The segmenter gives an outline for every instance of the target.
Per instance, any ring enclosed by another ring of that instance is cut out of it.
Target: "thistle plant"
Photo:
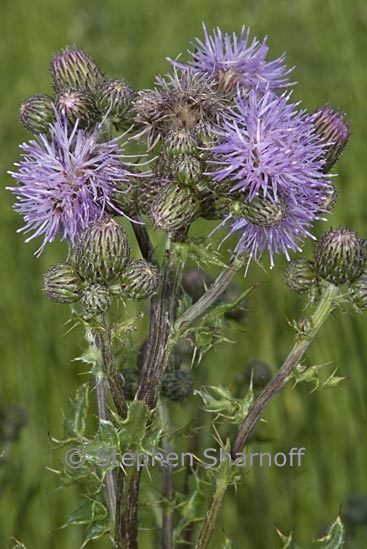
[[[70,304],[72,323],[85,327],[86,349],[80,359],[87,366],[90,379],[80,386],[65,419],[63,439],[53,439],[55,447],[68,446],[65,468],[57,472],[63,484],[79,483],[83,494],[80,508],[69,516],[69,524],[86,524],[84,545],[106,534],[115,548],[138,548],[139,528],[152,528],[156,545],[208,547],[227,488],[239,482],[250,436],[272,398],[289,382],[319,382],[317,366],[304,366],[303,357],[325,321],[338,307],[360,312],[367,309],[366,248],[362,239],[350,228],[329,229],[315,245],[314,258],[299,257],[306,239],[316,240],[313,229],[328,219],[336,199],[335,174],[329,174],[349,138],[349,126],[343,115],[329,105],[310,113],[292,101],[290,75],[284,56],[271,60],[266,42],[252,38],[244,26],[238,36],[204,28],[204,39],[195,39],[188,63],[170,59],[171,73],[157,76],[154,88],[135,91],[125,80],[109,79],[86,52],[74,46],[54,55],[50,65],[54,96],[40,94],[24,100],[19,121],[34,135],[21,146],[21,159],[11,174],[17,184],[9,189],[16,197],[14,208],[23,218],[27,241],[41,239],[36,255],[57,238],[68,241],[68,255],[44,275],[44,294],[57,304]],[[249,313],[246,307],[248,293],[258,291],[254,284],[242,293],[234,284],[235,275],[245,277],[254,262],[261,264],[266,255],[274,268],[279,253],[289,261],[285,276],[286,286],[305,297],[307,315],[292,322],[294,345],[273,377],[265,364],[254,362],[248,369],[248,392],[240,398],[224,386],[206,386],[201,363],[209,349],[226,341],[224,326],[228,318],[240,323]],[[205,446],[194,427],[184,438],[175,426],[178,403],[211,432],[210,445],[227,456],[223,463],[208,464],[202,457]],[[323,537],[315,541],[315,547],[343,547],[344,526],[338,517]],[[189,229],[200,219],[212,220],[208,232],[193,238]],[[140,503],[151,501],[153,492],[161,494],[149,518],[142,517]],[[138,351],[136,338],[144,314],[149,320],[144,342]],[[178,450],[192,454],[193,462],[186,466],[178,458]],[[324,384],[333,388],[344,380],[333,373]],[[293,546],[292,537],[279,533],[284,548]],[[215,279],[205,271],[211,265],[221,270]],[[227,262],[223,242],[234,242]],[[99,419],[96,431],[91,426],[94,414]]]

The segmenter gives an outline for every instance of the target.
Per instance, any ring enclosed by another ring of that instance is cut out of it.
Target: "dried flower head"
[[[219,123],[226,103],[223,97],[216,91],[213,79],[206,75],[200,75],[190,71],[183,72],[177,70],[165,77],[156,77],[156,87],[152,90],[143,90],[138,93],[133,104],[135,111],[135,121],[142,129],[139,136],[145,135],[150,149],[161,139],[168,135],[173,130],[178,131],[183,129],[192,130],[206,134]]]
[[[27,242],[39,236],[43,236],[44,240],[37,252],[39,256],[47,242],[53,241],[58,233],[62,239],[67,239],[70,245],[74,245],[76,239],[92,220],[104,217],[107,209],[123,215],[122,211],[116,209],[111,199],[113,193],[121,181],[127,181],[131,175],[127,164],[122,163],[124,159],[119,138],[100,143],[100,126],[96,127],[92,133],[88,133],[78,128],[78,123],[70,130],[66,121],[57,115],[57,120],[50,128],[50,138],[41,133],[36,139],[21,145],[23,152],[22,159],[16,166],[20,167],[17,172],[9,172],[18,182],[19,186],[7,188],[17,196],[14,209],[25,218],[25,226],[19,231],[32,233]]]
[[[242,27],[240,35],[224,33],[218,28],[210,35],[203,23],[204,40],[196,38],[193,44],[194,52],[190,53],[192,58],[187,65],[167,58],[174,66],[184,70],[190,69],[203,75],[207,74],[214,77],[218,85],[218,89],[224,92],[234,90],[239,86],[248,90],[257,88],[261,90],[283,88],[290,85],[287,77],[291,70],[284,66],[285,54],[272,61],[265,61],[269,50],[265,39],[260,43],[255,37],[250,42],[250,30]]]

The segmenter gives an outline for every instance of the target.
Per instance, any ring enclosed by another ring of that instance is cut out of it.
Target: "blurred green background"
[[[49,448],[49,436],[61,436],[63,414],[84,369],[72,359],[81,354],[84,343],[81,328],[67,334],[68,307],[50,303],[41,292],[42,274],[54,263],[65,260],[66,248],[63,244],[49,245],[39,260],[33,256],[37,243],[23,244],[24,237],[15,233],[23,221],[12,209],[12,195],[3,188],[13,182],[6,173],[19,158],[18,143],[31,137],[18,123],[19,104],[31,94],[50,92],[49,63],[53,52],[73,43],[89,52],[110,77],[123,77],[137,89],[151,86],[155,75],[170,70],[165,58],[186,51],[193,37],[202,36],[201,21],[210,29],[218,25],[225,31],[238,31],[243,23],[261,40],[267,34],[271,60],[286,50],[288,66],[296,66],[293,77],[298,83],[292,96],[310,110],[328,102],[347,114],[352,124],[352,137],[337,167],[338,203],[326,226],[316,228],[317,235],[330,226],[348,225],[367,238],[366,180],[367,158],[367,5],[365,0],[188,0],[180,2],[137,0],[64,0],[60,2],[45,0],[2,0],[0,46],[0,168],[2,177],[0,259],[2,294],[0,305],[2,325],[0,335],[1,377],[0,394],[2,447],[7,449],[0,463],[0,542],[4,548],[13,547],[12,536],[22,540],[29,549],[79,548],[83,529],[76,527],[60,529],[68,513],[78,505],[78,489],[57,490],[57,478],[46,469],[56,465]],[[349,548],[367,548],[367,509],[363,494],[367,495],[367,351],[367,316],[350,316],[339,311],[327,323],[306,357],[309,364],[331,362],[328,373],[338,366],[338,375],[349,377],[339,388],[311,393],[308,385],[279,394],[265,415],[269,422],[266,432],[273,452],[287,452],[293,447],[306,447],[301,468],[263,468],[247,471],[235,494],[231,489],[218,522],[213,547],[221,547],[227,536],[239,546],[254,549],[279,547],[273,524],[286,533],[294,528],[298,540],[304,547],[336,517],[342,505],[349,520]],[[250,359],[258,358],[268,363],[275,372],[288,352],[293,332],[286,321],[302,314],[304,302],[284,289],[282,275],[285,263],[281,258],[274,269],[266,274],[254,265],[247,280],[237,277],[240,288],[259,279],[263,282],[250,297],[248,319],[244,327],[229,326],[228,337],[238,343],[225,345],[208,355],[204,363],[207,381],[236,385],[236,377]],[[9,425],[21,419],[24,412],[28,419],[17,440],[10,441]],[[110,547],[108,539],[90,544],[96,548]],[[209,223],[196,225],[195,232],[209,231]],[[183,406],[172,408],[172,413],[182,414]],[[149,533],[144,535],[144,547],[149,547]]]

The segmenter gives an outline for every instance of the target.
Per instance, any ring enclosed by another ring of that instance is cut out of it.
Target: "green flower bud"
[[[108,112],[108,117],[116,127],[121,128],[131,125],[131,121],[128,112],[135,94],[132,88],[125,81],[116,79],[114,80],[106,80],[97,87],[96,94],[96,104],[98,109],[102,115],[106,115]]]
[[[170,163],[170,169],[174,177],[180,182],[190,184],[194,184],[200,181],[202,177],[202,165],[200,160],[195,156],[186,154],[182,154],[172,159]]]
[[[270,198],[261,196],[255,196],[251,202],[243,202],[239,205],[233,204],[233,212],[236,213],[236,208],[240,207],[243,216],[251,223],[258,226],[271,228],[278,225],[286,217],[287,207],[285,200],[280,195],[277,201],[271,200]]]
[[[97,283],[91,283],[84,288],[83,293],[81,300],[81,304],[83,313],[83,318],[86,320],[90,320],[99,315],[107,311],[110,305],[111,301],[109,291],[107,287]]]
[[[142,214],[149,215],[151,210],[152,204],[154,200],[159,194],[164,187],[168,184],[167,180],[163,178],[158,177],[153,180],[148,179],[144,179],[140,184],[137,193],[137,201],[139,210]]]
[[[188,155],[197,153],[199,143],[198,142],[198,138],[196,134],[192,129],[182,128],[175,128],[170,130],[165,137],[164,142],[163,150],[166,155],[171,158],[179,157],[183,155]]]
[[[161,391],[162,395],[168,398],[173,401],[180,401],[184,400],[190,396],[193,392],[193,380],[191,374],[188,372],[180,370],[176,370],[174,371],[170,371],[165,373],[163,377]]]
[[[326,105],[315,113],[313,120],[316,129],[316,133],[320,135],[326,143],[325,154],[325,163],[323,167],[323,172],[328,173],[341,154],[349,138],[349,126],[345,121],[345,116],[336,111],[335,111],[330,105]]]
[[[75,125],[76,121],[79,120],[79,128],[87,128],[93,125],[97,121],[98,115],[94,99],[92,95],[88,92],[70,88],[68,88],[61,91],[56,97],[55,101],[56,107],[61,114],[63,114],[71,125]]]
[[[200,203],[193,190],[185,186],[181,186],[176,183],[170,183],[163,188],[153,201],[151,209],[151,216],[155,226],[159,229],[168,232],[188,227],[200,214]]]
[[[93,91],[103,82],[104,78],[103,74],[98,67],[94,60],[84,51],[75,47],[67,48],[61,52],[54,55],[51,64],[51,74],[55,91],[57,93],[66,88],[75,88],[80,90]]]
[[[312,262],[303,258],[298,259],[294,260],[289,263],[285,272],[285,283],[288,287],[288,288],[297,293],[304,293],[308,292],[314,288],[316,283],[316,277],[313,266]]]
[[[212,192],[204,192],[200,193],[201,215],[204,218],[208,220],[222,220],[230,213],[231,205],[233,201],[233,197],[228,196],[218,197]]]
[[[50,96],[43,94],[40,94],[32,96],[22,103],[20,110],[20,121],[23,126],[34,134],[47,133],[49,129],[49,125],[55,121],[55,113],[53,105],[53,101]]]
[[[161,275],[157,267],[151,263],[145,260],[136,260],[129,262],[121,278],[121,287],[124,297],[136,300],[141,300],[149,298],[157,292],[161,279]]]
[[[336,285],[345,284],[349,284],[358,278],[362,273],[366,259],[364,251],[363,241],[358,237],[357,233],[346,228],[340,228],[326,232],[316,245],[314,256],[314,266],[316,274],[325,280]]]
[[[92,222],[83,234],[76,248],[76,252],[75,259],[78,272],[81,277],[91,282],[101,282],[110,283],[117,279],[123,272],[129,260],[129,256],[130,252],[127,235],[121,225],[113,219],[108,219],[104,218]]]
[[[353,282],[350,286],[349,298],[355,307],[360,311],[367,311],[367,273],[366,268],[360,277]]]
[[[329,182],[327,186],[328,188],[327,192],[324,195],[321,199],[320,198],[319,204],[321,211],[324,211],[331,212],[336,202],[338,195],[337,189],[333,183]]]
[[[57,264],[49,269],[44,276],[44,291],[49,299],[58,303],[72,303],[76,302],[81,298],[83,290],[83,283],[73,266],[68,264]]]
[[[121,375],[123,380],[124,395],[127,400],[133,400],[137,391],[139,382],[139,371],[135,368],[126,368],[121,371]]]

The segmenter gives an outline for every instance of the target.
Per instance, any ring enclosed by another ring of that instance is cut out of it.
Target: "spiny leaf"
[[[120,441],[121,447],[127,448],[131,451],[139,451],[143,449],[143,442],[147,429],[147,423],[149,416],[149,411],[147,405],[142,401],[132,401],[129,407],[127,417],[123,424],[123,428],[120,433]]]
[[[185,263],[189,258],[201,266],[206,265],[213,265],[225,268],[226,266],[220,258],[220,254],[212,249],[211,249],[207,239],[194,238],[185,241],[185,243],[174,243],[174,251],[177,257]]]
[[[313,541],[312,546],[313,549],[340,549],[344,546],[345,540],[345,529],[343,524],[339,516],[338,516],[334,523],[330,527],[327,534],[323,537]]]
[[[67,520],[67,524],[71,525],[82,524],[87,524],[98,519],[104,519],[107,515],[107,510],[105,506],[99,501],[88,498],[85,498],[77,509],[68,516]]]
[[[81,548],[82,549],[87,545],[90,541],[98,539],[102,537],[107,534],[110,530],[110,524],[108,518],[104,518],[106,519],[97,520],[89,524],[85,533],[85,538]]]
[[[65,418],[64,419],[64,436],[66,440],[75,439],[81,439],[85,433],[89,402],[89,383],[85,383],[78,387],[74,399],[70,401],[69,409]]]

